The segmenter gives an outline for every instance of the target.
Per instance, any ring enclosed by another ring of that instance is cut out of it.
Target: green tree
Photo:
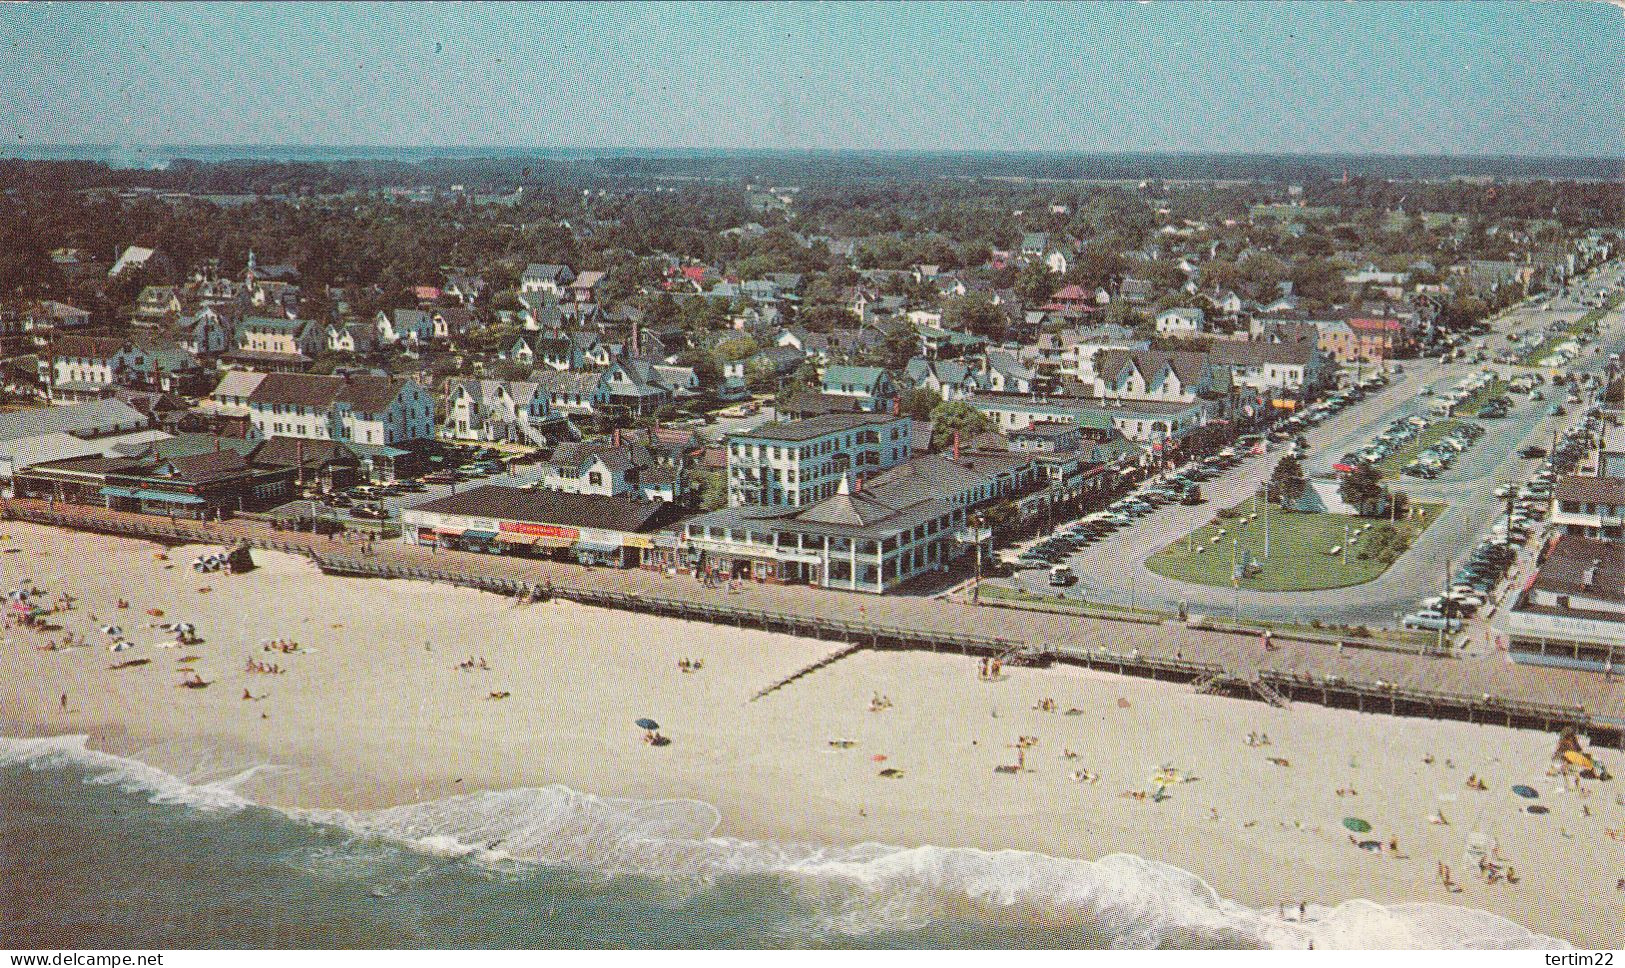
[[[1376,468],[1369,464],[1362,462],[1356,464],[1353,470],[1345,475],[1339,485],[1339,494],[1342,499],[1353,507],[1362,515],[1371,515],[1380,511],[1383,497],[1385,492],[1381,484],[1381,478]]]
[[[1060,277],[1054,273],[1043,263],[1035,260],[1022,267],[1017,276],[1014,289],[1024,302],[1030,304],[1038,304],[1046,302],[1059,286]]]
[[[707,512],[718,510],[727,505],[727,483],[725,473],[719,471],[703,471],[698,473],[697,479],[700,509]]]
[[[1268,492],[1270,497],[1283,506],[1288,506],[1299,500],[1308,488],[1308,483],[1300,463],[1295,457],[1286,454],[1277,464],[1269,481]]]
[[[928,388],[920,387],[905,392],[901,397],[900,406],[901,413],[917,420],[928,420],[935,409],[943,403],[941,396]]]
[[[718,357],[726,362],[735,362],[747,359],[760,352],[760,347],[754,338],[746,335],[722,340],[716,345],[715,350]]]
[[[991,301],[983,297],[967,295],[950,300],[944,311],[944,323],[946,327],[976,334],[994,340],[1003,339],[1007,328],[1008,319]]]
[[[962,401],[950,401],[941,403],[932,410],[930,417],[933,427],[933,446],[941,448],[950,444],[956,431],[963,443],[980,434],[995,429],[992,420],[985,414]]]

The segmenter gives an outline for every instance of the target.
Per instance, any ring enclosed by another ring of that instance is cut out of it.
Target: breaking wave
[[[692,800],[643,800],[601,797],[556,785],[460,795],[433,801],[372,811],[288,810],[292,818],[345,831],[358,839],[395,844],[422,853],[499,867],[539,864],[605,877],[637,877],[693,886],[766,877],[813,913],[815,930],[846,935],[912,930],[953,919],[1004,929],[1082,930],[1116,948],[1223,947],[1383,949],[1550,948],[1568,945],[1485,911],[1429,903],[1385,905],[1355,899],[1332,907],[1311,906],[1306,922],[1286,921],[1221,897],[1196,874],[1130,854],[1112,854],[1090,862],[1023,851],[863,844],[842,848],[717,837],[720,816],[712,805]],[[87,781],[148,793],[153,801],[213,811],[235,811],[256,806],[234,790],[253,770],[199,784],[129,759],[88,749],[84,735],[35,739],[0,738],[0,764],[40,769],[76,767],[87,772]]]

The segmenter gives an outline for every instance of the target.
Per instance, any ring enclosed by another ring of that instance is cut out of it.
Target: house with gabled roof
[[[527,380],[538,385],[539,391],[545,393],[551,410],[570,415],[592,415],[611,402],[605,373],[598,371],[564,371],[548,369],[539,369],[531,372]]]
[[[381,310],[374,319],[380,344],[392,345],[402,343],[413,344],[429,343],[435,337],[435,323],[432,314],[422,309],[399,308],[387,312]]]
[[[354,322],[347,323],[330,323],[326,328],[326,347],[329,352],[353,354],[363,354],[373,352],[378,344],[378,333],[375,326]]]
[[[960,359],[942,360],[931,360],[917,356],[910,360],[902,376],[902,383],[912,389],[925,389],[937,394],[945,401],[962,400],[977,392],[989,389],[981,372]]]
[[[253,388],[248,397],[249,420],[257,437],[291,437],[348,441],[356,444],[389,446],[434,438],[434,400],[412,380],[365,374],[320,375],[289,373],[270,373]]]
[[[526,267],[520,278],[520,293],[548,293],[556,297],[563,296],[565,289],[576,279],[576,275],[567,265],[557,264],[540,264],[532,263]]]
[[[250,316],[244,318],[237,326],[234,350],[224,357],[224,362],[270,368],[296,369],[310,366],[313,356],[326,348],[325,332],[312,321],[282,317]]]
[[[897,398],[896,384],[888,370],[880,367],[831,364],[826,367],[822,379],[822,393],[834,396],[855,398],[859,403],[860,409],[871,412],[889,410]]]
[[[532,446],[546,446],[549,441],[548,425],[559,427],[563,417],[553,415],[548,395],[539,384],[527,381],[470,380],[454,380],[447,391],[447,416],[442,425],[442,434],[454,440],[517,443]]]
[[[1161,336],[1187,337],[1198,335],[1203,332],[1206,324],[1205,312],[1201,309],[1193,307],[1174,307],[1157,314],[1154,319],[1156,331]]]

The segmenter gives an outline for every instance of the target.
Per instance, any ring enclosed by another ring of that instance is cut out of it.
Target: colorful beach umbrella
[[[1368,822],[1361,818],[1355,817],[1348,817],[1343,819],[1342,823],[1344,827],[1352,832],[1359,833],[1365,833],[1371,831],[1372,827]]]
[[[659,726],[657,722],[649,718],[640,718],[635,721],[635,725],[646,730],[657,730]]]
[[[1534,799],[1538,797],[1537,791],[1531,787],[1523,784],[1518,784],[1511,787],[1513,793],[1521,797],[1528,799]]]
[[[1595,763],[1589,756],[1577,751],[1570,750],[1564,753],[1564,759],[1568,762],[1583,769],[1594,769]]]

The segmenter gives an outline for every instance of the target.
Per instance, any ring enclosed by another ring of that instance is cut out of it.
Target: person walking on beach
[[[68,707],[68,698],[65,692],[60,696],[60,708],[64,713]]]

